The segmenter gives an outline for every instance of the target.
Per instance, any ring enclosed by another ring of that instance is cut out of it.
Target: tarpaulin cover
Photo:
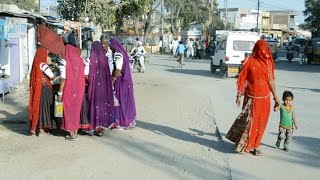
[[[46,26],[42,24],[39,24],[38,27],[38,40],[42,47],[43,47],[50,51],[51,53],[59,55],[63,58],[65,57],[65,46],[63,40],[63,38],[61,37],[55,32]]]

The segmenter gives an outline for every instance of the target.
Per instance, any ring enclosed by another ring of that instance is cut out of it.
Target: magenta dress
[[[121,74],[116,80],[114,85],[115,95],[119,102],[120,106],[116,107],[115,108],[115,114],[117,127],[125,128],[127,129],[132,127],[135,126],[136,122],[136,110],[134,94],[133,80],[132,79],[129,63],[129,59],[128,54],[121,44],[117,39],[111,39],[110,42],[110,47],[111,47],[117,52],[123,55],[123,65],[122,69]]]

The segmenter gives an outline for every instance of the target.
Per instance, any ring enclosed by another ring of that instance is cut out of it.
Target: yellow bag
[[[57,97],[58,96],[56,96],[54,104],[54,117],[63,117],[63,102],[58,100]]]

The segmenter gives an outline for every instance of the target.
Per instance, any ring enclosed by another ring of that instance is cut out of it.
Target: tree
[[[128,2],[122,6],[118,9],[116,11],[116,16],[118,28],[119,27],[123,25],[123,20],[129,18],[127,17],[131,17],[134,19],[135,29],[135,34],[138,34],[138,25],[142,16],[148,11],[149,5],[153,3],[155,1],[153,0],[121,0],[121,2]]]
[[[204,24],[204,26],[207,31],[211,28],[219,26],[221,26],[221,22],[216,12],[217,5],[216,0],[165,0],[167,8],[170,10],[171,27],[171,31],[174,33],[180,29],[178,28],[187,29],[192,22],[195,22],[199,24]]]
[[[319,36],[320,34],[320,0],[305,0],[305,6],[304,15],[306,16],[305,23],[300,25],[301,28],[306,30],[310,30],[312,32],[313,36]]]
[[[124,5],[128,3],[128,1],[117,3],[112,0],[59,0],[58,3],[59,3],[58,8],[58,12],[63,19],[69,20],[80,21],[87,17],[88,17],[93,20],[96,24],[101,24],[105,28],[111,27],[116,21],[115,16],[115,11],[120,8]]]
[[[13,4],[18,6],[19,8],[30,11],[34,11],[38,10],[38,6],[37,5],[36,0],[0,0],[0,3],[7,4]]]

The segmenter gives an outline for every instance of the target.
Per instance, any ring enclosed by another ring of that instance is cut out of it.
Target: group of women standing
[[[53,97],[51,80],[60,78],[60,86],[57,93],[58,97],[63,103],[63,114],[61,128],[70,134],[65,138],[71,140],[76,139],[78,130],[81,129],[90,134],[95,134],[102,137],[104,130],[117,128],[128,129],[135,126],[136,112],[132,78],[129,63],[129,59],[128,54],[121,44],[117,39],[112,39],[102,38],[101,41],[96,41],[92,43],[90,59],[83,59],[81,56],[81,51],[76,45],[70,44],[65,44],[65,51],[62,65],[58,67],[61,74],[58,78],[52,74],[48,65],[50,64],[50,48],[39,47],[36,53],[31,71],[30,88],[29,114],[31,135],[47,133],[49,129],[56,128],[56,124],[53,120],[52,109]]]

